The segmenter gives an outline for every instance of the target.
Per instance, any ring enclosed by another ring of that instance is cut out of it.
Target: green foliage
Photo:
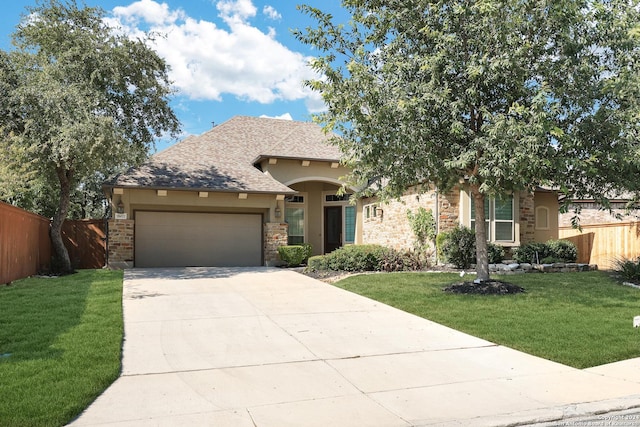
[[[28,10],[13,36],[14,51],[0,51],[0,81],[3,89],[0,94],[0,138],[11,168],[28,167],[27,177],[33,180],[25,187],[36,191],[24,199],[16,196],[16,189],[11,190],[15,202],[50,202],[53,197],[54,214],[51,235],[55,252],[65,265],[65,270],[70,270],[70,262],[60,234],[62,221],[68,217],[72,195],[76,190],[88,195],[90,184],[95,177],[104,177],[118,169],[133,165],[145,159],[156,138],[164,135],[175,136],[179,133],[179,123],[168,102],[172,92],[167,65],[148,45],[145,37],[132,39],[107,26],[104,21],[105,13],[102,9],[87,7],[79,8],[74,1],[44,0]]]
[[[371,244],[365,245],[350,245],[339,248],[325,256],[328,269],[335,271],[374,271],[379,270],[379,266],[386,250],[383,246]]]
[[[550,256],[549,248],[546,244],[537,242],[533,242],[522,245],[514,250],[513,254],[514,260],[520,263],[528,263],[537,264],[545,258]]]
[[[614,270],[616,274],[621,280],[626,281],[632,282],[637,284],[640,283],[640,257],[634,259],[622,258],[616,259],[614,265]]]
[[[412,229],[415,239],[415,246],[416,251],[424,251],[434,239],[436,235],[436,224],[431,210],[428,210],[420,206],[415,214],[410,210],[407,211],[407,215],[411,229]]]
[[[497,298],[480,295],[452,295],[441,291],[444,287],[460,281],[458,274],[436,273],[399,273],[391,275],[365,275],[353,276],[337,282],[337,286],[491,342],[581,369],[627,359],[639,357],[638,331],[631,327],[631,319],[638,314],[638,290],[618,285],[606,272],[590,272],[508,275],[494,277],[524,287],[527,292],[504,298]]]
[[[561,239],[559,240],[550,240],[546,242],[551,256],[561,260],[561,262],[575,262],[578,256],[577,249],[576,245],[570,241]]]
[[[0,359],[0,375],[2,379],[3,397],[0,401],[0,426],[58,426],[67,425],[104,391],[120,375],[123,332],[122,294],[122,272],[106,270],[82,270],[76,274],[53,278],[30,278],[17,281],[10,286],[0,286],[0,310],[3,314],[0,331],[0,354],[11,354]]]
[[[488,262],[491,264],[496,264],[501,263],[505,256],[505,251],[503,247],[499,245],[492,243],[488,243],[487,247],[488,253]]]
[[[445,262],[453,264],[458,268],[468,269],[475,261],[475,235],[474,231],[467,227],[461,226],[457,226],[447,233],[445,238],[442,243],[441,250]]]
[[[406,271],[415,271],[424,269],[430,265],[430,260],[426,253],[421,251],[401,251],[390,248],[387,248],[384,252],[379,265],[379,270],[387,272]]]
[[[575,262],[577,258],[577,248],[572,242],[565,240],[550,240],[545,243],[534,242],[522,245],[514,250],[514,259],[520,263],[538,263],[549,264],[559,262]]]
[[[315,272],[328,270],[328,266],[327,259],[326,255],[316,255],[318,256],[313,256],[308,259],[307,264],[307,271]]]
[[[635,0],[594,0],[582,5],[570,0],[535,2],[511,0],[416,2],[362,0],[342,2],[350,16],[348,22],[337,22],[335,17],[309,5],[299,6],[316,23],[294,33],[299,40],[315,48],[318,56],[311,62],[319,78],[306,83],[321,95],[328,109],[315,119],[341,136],[334,141],[344,153],[345,163],[353,169],[349,179],[367,194],[375,193],[382,198],[398,196],[415,183],[431,183],[443,192],[465,180],[477,195],[495,197],[534,188],[538,185],[555,185],[571,199],[588,194],[590,198],[604,198],[613,190],[640,190],[640,180],[628,178],[640,175],[637,149],[640,96],[640,39],[638,35],[639,9]]]
[[[437,234],[436,239],[436,245],[437,259],[442,262],[446,262],[445,256],[444,255],[442,249],[445,243],[448,238],[448,232],[441,232]]]
[[[299,266],[309,259],[312,252],[312,248],[310,244],[304,244],[302,245],[286,245],[278,247],[278,252],[282,260],[287,263],[288,266],[293,267]]]

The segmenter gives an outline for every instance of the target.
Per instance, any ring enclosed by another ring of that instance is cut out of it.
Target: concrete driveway
[[[177,426],[181,425],[254,427],[313,426],[491,426],[545,422],[576,416],[640,406],[640,361],[582,371],[515,351],[445,327],[291,271],[263,268],[189,268],[134,270],[125,272],[124,295],[125,338],[122,376],[74,422],[73,426]]]

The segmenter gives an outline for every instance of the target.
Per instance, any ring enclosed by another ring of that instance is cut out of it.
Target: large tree
[[[638,2],[621,0],[442,0],[343,0],[342,4],[352,17],[349,23],[337,23],[331,15],[306,5],[300,8],[317,22],[317,26],[294,32],[300,40],[316,48],[320,55],[311,64],[322,77],[307,84],[322,94],[328,109],[316,119],[342,136],[337,140],[346,155],[355,182],[367,182],[364,192],[373,190],[382,197],[398,196],[411,185],[430,183],[444,191],[462,183],[467,184],[474,203],[478,280],[489,280],[484,199],[504,197],[516,191],[532,191],[537,184],[555,185],[567,194],[604,198],[608,191],[623,187],[635,189],[637,143],[640,83]]]
[[[5,154],[56,185],[55,198],[57,205],[51,228],[52,243],[63,273],[73,270],[61,237],[61,226],[68,214],[71,194],[82,180],[111,171],[119,166],[138,163],[146,157],[156,138],[166,134],[175,136],[179,130],[179,123],[168,102],[172,92],[166,63],[141,39],[131,39],[106,25],[102,8],[78,7],[75,1],[44,0],[27,11],[13,36],[14,51],[0,53],[0,84],[3,88],[0,121]]]

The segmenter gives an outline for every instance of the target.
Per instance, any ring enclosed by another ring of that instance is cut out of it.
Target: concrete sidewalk
[[[182,425],[257,427],[310,426],[496,426],[540,423],[610,411],[640,407],[640,359],[580,371],[484,341],[288,270],[263,268],[192,268],[184,269],[129,270],[125,273],[124,296],[125,335],[122,376],[71,425],[170,426]]]

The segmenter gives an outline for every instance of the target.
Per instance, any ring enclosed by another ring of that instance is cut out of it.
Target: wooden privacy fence
[[[597,264],[600,269],[614,269],[616,259],[625,258],[634,259],[640,256],[640,222],[626,222],[622,223],[591,225],[582,226],[582,231],[568,227],[559,227],[559,238],[569,240],[576,244],[578,251],[578,262],[583,263]]]
[[[50,220],[46,218],[26,211],[0,201],[0,284],[6,283],[42,272],[50,271],[52,251],[49,233]],[[106,225],[104,220],[68,220],[63,223],[62,234],[63,240],[69,254],[73,268],[81,269],[94,268],[103,268],[106,264]]]
[[[106,264],[106,230],[105,221],[101,219],[89,219],[85,220],[68,220],[63,223],[62,232],[63,239],[71,260],[73,267],[81,269],[95,269],[104,267]]]
[[[8,283],[17,279],[30,276],[42,271],[48,271],[50,266],[51,252],[51,247],[49,235],[49,219],[23,210],[0,201],[0,284]]]

